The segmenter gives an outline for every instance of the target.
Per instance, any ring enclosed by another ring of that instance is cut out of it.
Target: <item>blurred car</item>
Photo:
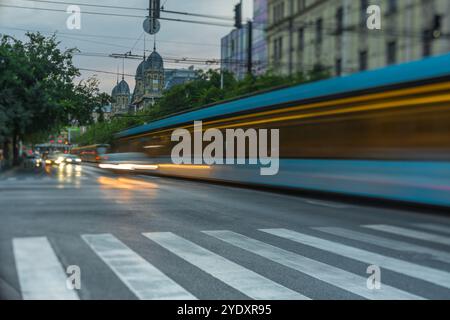
[[[55,153],[53,154],[49,154],[46,159],[45,162],[46,165],[51,165],[70,164],[79,164],[82,162],[81,158],[75,155],[59,153]]]
[[[51,165],[56,164],[58,158],[62,156],[62,154],[60,153],[49,153],[51,154],[47,154],[45,158],[45,164],[47,165]]]
[[[54,164],[60,165],[61,164],[79,164],[82,162],[81,158],[75,155],[67,154],[59,154],[54,161]]]
[[[67,164],[81,164],[82,160],[79,156],[70,154],[66,154],[61,157],[60,157],[62,161],[63,162]]]
[[[43,160],[39,155],[33,154],[31,155],[27,155],[24,160],[24,165],[26,168],[30,168],[39,167],[43,165]]]

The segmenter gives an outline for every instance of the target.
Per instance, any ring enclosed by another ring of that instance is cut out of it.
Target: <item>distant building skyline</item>
[[[241,29],[235,29],[226,35],[221,40],[221,69],[226,70],[233,73],[237,79],[243,79],[248,72],[249,47],[251,44],[252,64],[252,73],[256,75],[261,75],[267,71],[267,42],[265,29],[268,21],[268,0],[253,0],[253,16],[251,24],[252,40],[249,44],[249,31],[250,25],[248,22],[243,25]]]

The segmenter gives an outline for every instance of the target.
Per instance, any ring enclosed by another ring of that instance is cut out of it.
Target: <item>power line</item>
[[[232,25],[223,23],[205,21],[193,20],[181,19],[161,17],[160,19],[163,20],[175,22],[191,23],[194,24],[207,25],[223,27],[228,27],[226,28],[232,27]],[[110,16],[119,17],[138,18],[142,19],[147,18],[144,16],[127,14],[109,13],[83,11],[83,14],[92,15]],[[5,7],[21,9],[35,10],[55,12],[62,12],[67,13],[66,10],[57,9],[49,8],[38,8],[22,6],[5,4],[0,4],[0,7]]]
[[[85,3],[69,2],[71,3],[61,1],[47,0],[21,0],[23,1],[54,4],[63,5],[74,5],[90,7],[106,8],[115,9],[125,10],[144,11],[148,11],[148,9],[137,7],[114,6],[110,5],[102,5]],[[203,14],[188,12],[184,12],[169,10],[161,9],[161,11],[166,13],[193,16],[208,18],[213,19],[225,20],[230,22],[234,19],[231,17],[216,15],[207,14]],[[162,7],[166,4],[166,0]]]
[[[29,29],[19,28],[4,26],[0,25],[0,28],[6,29],[15,30],[26,32],[39,32],[45,34],[55,34],[62,37],[67,35],[68,36],[78,37],[99,38],[104,38],[119,39],[133,41],[142,42],[143,40],[138,38],[121,36],[103,35],[98,34],[72,33],[68,33],[60,32],[57,30],[52,31],[48,30],[33,30]],[[205,46],[220,47],[220,45],[211,43],[187,42],[181,41],[159,40],[157,42],[164,43],[173,43],[179,45]]]
[[[116,72],[115,72],[100,70],[85,68],[76,68],[83,71],[84,71],[100,73],[106,74],[117,75]],[[124,74],[124,76],[130,77],[134,77],[136,75],[128,74]]]

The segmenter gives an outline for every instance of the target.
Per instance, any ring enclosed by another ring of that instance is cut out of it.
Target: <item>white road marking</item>
[[[97,235],[82,235],[83,239],[92,249],[112,270],[123,282],[139,299],[148,300],[192,300],[196,299],[195,297],[132,250],[119,240],[110,234],[101,234]]]
[[[450,288],[450,273],[432,268],[419,265],[368,251],[341,244],[331,241],[311,236],[297,232],[285,229],[261,229],[261,231],[302,244],[313,247],[352,259],[357,260],[370,265],[376,265],[382,268],[388,269],[398,273],[429,282],[446,288]]]
[[[317,228],[311,228],[313,229],[349,239],[367,243],[386,248],[394,250],[403,252],[407,252],[415,254],[417,253],[421,254],[430,255],[430,258],[436,260],[444,262],[450,264],[450,255],[449,253],[413,244],[406,242],[394,240],[352,230],[342,228],[334,227],[319,227]]]
[[[419,224],[415,224],[415,226],[432,231],[440,232],[443,233],[450,234],[450,227],[443,226],[435,224],[427,223],[417,223]]]
[[[70,290],[66,287],[66,283],[68,276],[59,261],[47,238],[43,237],[33,237],[29,238],[13,238],[13,249],[22,296],[24,300],[78,300],[79,298],[75,290]]]
[[[144,233],[143,235],[178,256],[209,274],[253,299],[266,300],[286,300],[291,299],[304,300],[308,298],[279,284],[222,257],[170,232],[162,232],[158,233]]]
[[[384,284],[380,290],[371,290],[367,288],[367,277],[363,277],[332,266],[271,245],[230,231],[203,231],[205,233],[230,244],[285,266],[308,275],[312,277],[368,299],[378,299],[382,300],[387,299],[391,300],[394,299],[398,300],[405,299],[423,299],[423,298]]]
[[[450,246],[450,237],[447,237],[439,235],[431,234],[427,232],[424,232],[411,229],[388,225],[367,225],[363,227],[375,230],[389,233],[402,236],[421,240],[431,242],[442,244]]]
[[[305,199],[304,201],[309,204],[323,206],[331,208],[340,209],[348,208],[348,206],[336,204],[328,202],[317,200],[307,200]]]

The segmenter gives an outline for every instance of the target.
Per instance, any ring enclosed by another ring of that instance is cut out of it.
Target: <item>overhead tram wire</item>
[[[408,30],[388,30],[388,32],[371,32],[370,35],[376,35],[383,36],[390,35],[398,37],[421,38],[424,36],[421,32],[416,33],[412,33]],[[234,27],[230,24],[218,23],[214,22],[190,20],[171,18],[166,18],[162,17],[159,19],[175,22],[181,22],[199,24],[216,26],[227,27]],[[4,4],[0,4],[0,7],[8,7],[22,9],[40,10],[58,12],[66,12],[65,10],[46,8],[38,8],[21,6]],[[143,16],[131,15],[112,13],[90,12],[85,11],[84,14],[125,17],[140,18],[146,18]],[[93,7],[98,7],[122,9],[144,10],[148,9],[113,6],[79,3],[79,5],[83,5]],[[344,27],[343,32],[359,33],[364,35],[368,34],[367,30],[362,30],[356,25],[345,28]],[[218,18],[218,16],[206,15],[197,14],[193,13],[164,10],[163,12],[195,16],[202,16],[213,19]],[[305,28],[306,30],[310,28],[315,28],[315,24],[311,23],[296,22],[294,25],[295,28]],[[22,0],[25,1],[42,2],[67,5],[68,3],[48,0]],[[329,31],[329,35],[335,36],[339,36],[339,34],[334,34],[336,30],[336,26],[326,27],[322,28]],[[280,29],[284,30],[289,27],[284,27],[280,25]],[[442,35],[442,37],[449,38],[450,35]],[[229,18],[222,17],[228,21]]]
[[[160,20],[176,22],[190,23],[195,24],[206,25],[222,27],[226,27],[228,28],[233,27],[233,25],[224,23],[204,21],[172,18],[161,17]],[[97,15],[115,17],[121,17],[134,18],[145,19],[146,17],[144,16],[127,14],[109,13],[95,12],[83,11],[83,14],[90,15]],[[67,13],[66,10],[49,8],[38,8],[22,6],[5,4],[0,4],[0,7],[4,7],[20,9],[35,10],[55,12],[62,12]]]
[[[57,30],[53,31],[47,30],[39,30],[33,29],[35,30],[20,28],[4,26],[0,25],[0,28],[6,29],[15,30],[26,32],[39,32],[43,34],[55,34],[62,37],[67,36],[79,37],[96,38],[106,38],[126,40],[133,41],[143,41],[138,38],[130,37],[119,36],[107,35],[94,34],[76,33],[77,34],[72,33],[68,33],[60,32]],[[204,46],[219,47],[221,45],[211,43],[189,42],[185,42],[165,40],[158,40],[158,42],[165,43],[174,43],[180,45]]]
[[[74,2],[68,2],[49,0],[20,0],[25,1],[32,2],[53,4],[60,5],[74,5],[90,7],[114,9],[124,10],[143,11],[148,12],[148,9],[136,7],[128,7],[120,6],[104,5],[84,3]],[[161,11],[170,14],[174,14],[199,17],[211,19],[222,20],[230,22],[234,21],[232,17],[223,16],[207,14],[203,14],[188,12],[182,12],[178,11],[161,9]]]

